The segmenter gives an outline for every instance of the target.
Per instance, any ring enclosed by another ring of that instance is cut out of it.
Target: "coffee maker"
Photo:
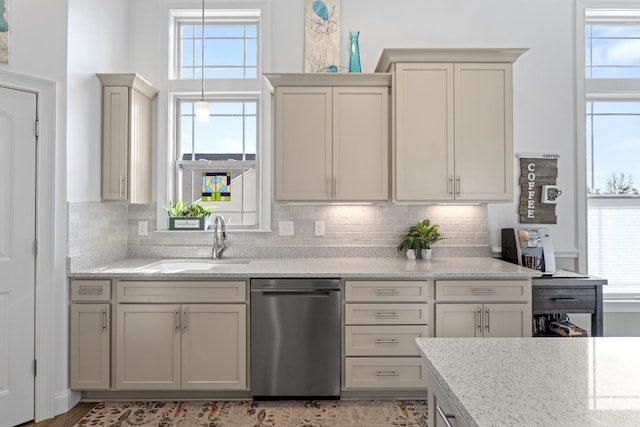
[[[555,256],[548,228],[505,228],[501,230],[502,232],[502,260],[541,271],[545,275],[552,275],[556,272],[555,260]]]

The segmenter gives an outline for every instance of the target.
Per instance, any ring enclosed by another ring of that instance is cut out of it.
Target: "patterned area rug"
[[[229,426],[256,427],[387,427],[395,426],[412,427],[427,427],[427,401],[387,400],[327,400],[313,401],[250,401],[138,402],[100,402],[83,418],[74,427],[104,426],[115,427],[139,426],[148,427],[225,427]]]

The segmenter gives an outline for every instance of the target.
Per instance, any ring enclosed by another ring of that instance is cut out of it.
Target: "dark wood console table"
[[[603,307],[602,286],[607,284],[607,280],[588,276],[582,277],[566,277],[548,276],[532,279],[532,315],[570,313],[591,313],[591,337],[603,337]]]

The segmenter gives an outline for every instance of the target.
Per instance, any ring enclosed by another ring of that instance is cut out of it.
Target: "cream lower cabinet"
[[[531,318],[527,304],[436,304],[436,337],[520,337],[525,336],[525,329],[530,326]]]
[[[110,388],[111,319],[110,290],[110,280],[72,280],[70,284],[71,293],[70,297],[71,301],[69,315],[69,381],[71,390],[105,390]]]
[[[118,303],[116,309],[116,335],[115,388],[119,390],[247,390],[247,337],[246,282],[137,282],[131,281],[118,283]],[[171,301],[186,302],[172,304]]]
[[[233,304],[228,305],[202,304],[180,305],[148,304],[120,304],[117,310],[117,325],[116,388],[142,390],[169,390],[190,389],[195,390],[246,389],[246,306]]]
[[[285,201],[302,201],[306,200],[327,201],[375,201],[388,199],[388,160],[389,140],[388,127],[389,117],[388,106],[389,102],[388,87],[292,87],[283,86],[275,88],[275,199]]]
[[[415,338],[428,336],[428,281],[347,281],[345,285],[344,334],[344,358],[343,390],[377,391],[386,390],[425,390],[425,367],[416,347]]]
[[[442,388],[440,384],[435,378],[429,370],[428,375],[428,406],[429,410],[428,419],[428,427],[467,427],[468,425],[457,408],[449,398]]]
[[[531,304],[531,280],[437,280],[435,284],[436,291],[435,318],[435,337],[524,337],[531,336],[531,323],[532,319]]]

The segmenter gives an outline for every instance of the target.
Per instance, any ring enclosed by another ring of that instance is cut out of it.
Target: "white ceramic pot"
[[[411,260],[415,260],[416,258],[416,254],[415,249],[407,249],[406,252],[406,258]]]
[[[421,249],[420,255],[422,259],[427,260],[429,260],[431,257],[432,253],[432,249]]]

